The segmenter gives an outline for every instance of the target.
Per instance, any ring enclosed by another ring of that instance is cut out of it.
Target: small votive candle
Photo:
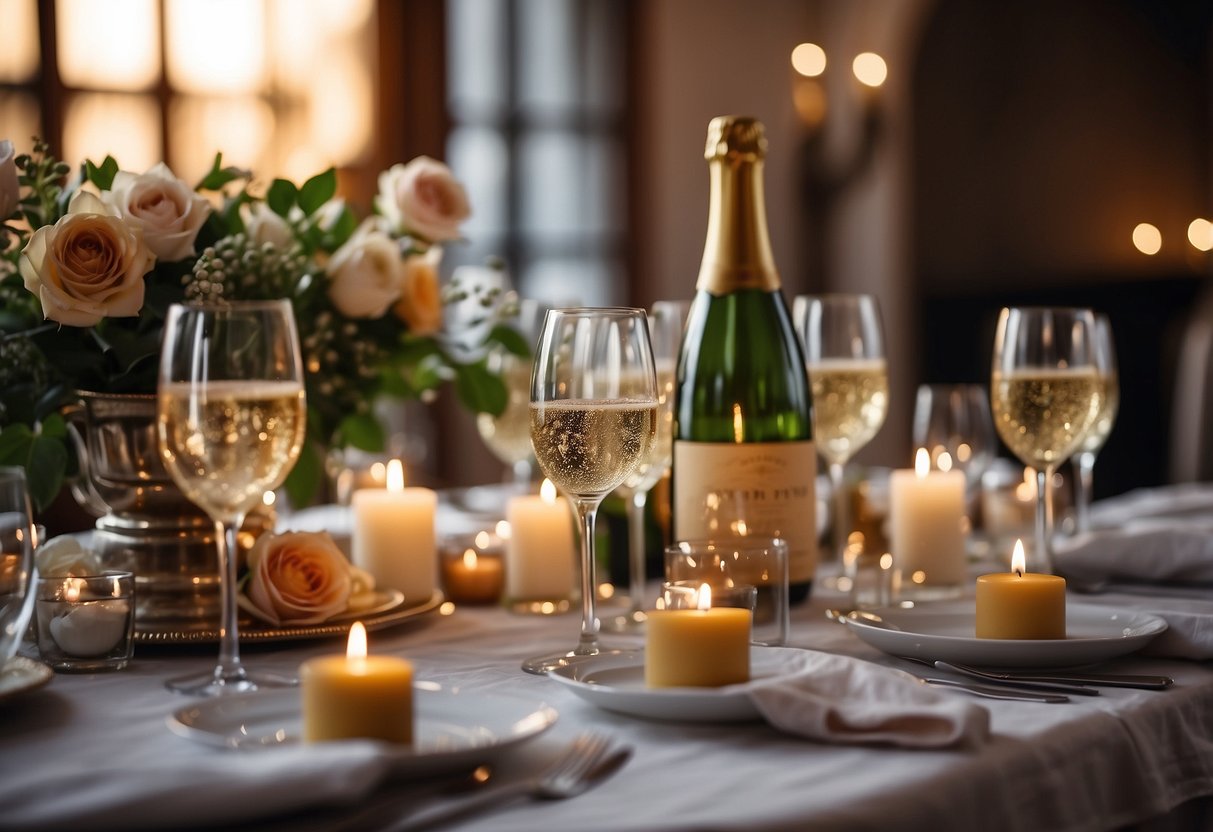
[[[930,456],[925,448],[918,448],[914,470],[894,470],[890,476],[889,538],[894,567],[901,577],[902,594],[923,599],[961,594],[966,576],[966,556],[965,475],[959,470],[931,470]]]
[[[555,486],[545,478],[539,496],[529,495],[511,497],[506,507],[509,533],[506,549],[506,593],[512,609],[520,612],[537,611],[542,612],[567,610],[575,579],[574,570],[575,550],[572,512],[565,501],[558,498]]]
[[[366,630],[362,622],[355,622],[351,628],[345,655],[314,658],[303,663],[300,670],[301,702],[304,742],[314,742],[358,738],[379,739],[406,745],[413,740],[413,667],[407,660],[397,657],[368,655]]]
[[[444,592],[448,600],[458,603],[473,604],[493,604],[499,600],[504,585],[504,570],[501,538],[487,531],[481,531],[474,535],[458,535],[444,540],[441,549],[441,574]]]
[[[36,638],[41,659],[55,670],[90,671],[121,669],[127,665],[132,655],[132,638],[134,626],[134,578],[132,573],[115,571],[99,575],[38,578],[35,622]]]
[[[647,687],[716,687],[749,681],[752,608],[756,591],[754,587],[732,587],[732,591],[748,592],[748,606],[738,607],[712,606],[712,587],[704,583],[696,589],[667,584],[663,597],[665,608],[649,612],[646,620],[645,681]]]
[[[1025,572],[1025,559],[1022,540],[1016,540],[1010,573],[998,573],[979,576],[976,586],[976,637],[994,639],[1062,639],[1066,638],[1065,580],[1058,576]]]

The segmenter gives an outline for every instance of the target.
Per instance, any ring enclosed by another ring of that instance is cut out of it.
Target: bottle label
[[[748,535],[777,536],[787,540],[789,552],[789,582],[802,583],[813,579],[817,563],[816,495],[816,457],[813,441],[791,441],[747,443],[721,443],[675,440],[673,453],[674,531],[675,540],[707,539]]]

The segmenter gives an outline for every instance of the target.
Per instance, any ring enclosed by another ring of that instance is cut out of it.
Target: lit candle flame
[[[368,653],[367,646],[367,635],[365,627],[361,621],[356,621],[351,627],[347,644],[347,659],[365,659]]]
[[[540,493],[541,499],[546,503],[550,505],[555,504],[557,497],[557,492],[553,483],[546,477],[541,486]]]
[[[930,459],[928,451],[924,448],[919,448],[916,453],[915,460],[915,468],[916,476],[920,479],[926,478],[930,470]]]
[[[389,491],[400,492],[404,490],[404,474],[402,461],[398,459],[391,459],[387,466],[387,475],[386,486]]]
[[[64,600],[70,603],[74,603],[78,601],[84,581],[78,579],[70,578],[64,582],[63,589]]]
[[[467,569],[472,570],[476,568],[477,564],[477,556],[474,550],[468,547],[463,554],[462,559],[464,565]]]
[[[710,586],[706,583],[700,585],[697,595],[697,610],[709,610],[711,606],[712,595]]]
[[[1022,539],[1016,539],[1011,560],[1011,570],[1022,578],[1026,568],[1026,561]]]

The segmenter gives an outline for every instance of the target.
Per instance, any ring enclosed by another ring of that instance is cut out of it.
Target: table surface
[[[491,695],[501,692],[547,702],[559,712],[558,725],[539,738],[509,751],[497,762],[498,775],[508,780],[535,771],[577,732],[597,728],[635,747],[631,760],[609,780],[575,800],[525,803],[465,820],[460,828],[494,830],[651,828],[656,829],[898,829],[1083,830],[1113,828],[1163,814],[1191,799],[1213,794],[1213,666],[1203,663],[1136,656],[1110,663],[1105,670],[1171,675],[1177,683],[1165,692],[1111,689],[1061,705],[977,700],[990,710],[994,738],[980,750],[917,751],[819,744],[784,735],[761,723],[716,725],[648,721],[601,711],[551,680],[520,672],[523,657],[569,647],[576,639],[578,616],[520,616],[495,608],[461,607],[371,635],[373,652],[408,656],[420,677]],[[394,781],[353,804],[265,818],[269,803],[240,799],[223,802],[223,779],[213,780],[217,761],[256,766],[258,753],[207,748],[169,733],[164,718],[189,701],[162,688],[163,679],[213,664],[213,650],[141,649],[126,671],[88,675],[57,675],[48,687],[0,705],[0,827],[154,828],[182,824],[179,802],[183,795],[200,803],[198,822],[248,823],[251,828],[328,829],[369,802],[399,801],[403,811],[451,799]],[[871,648],[822,613],[843,599],[819,590],[811,602],[793,609],[790,645],[836,652],[911,669]],[[245,663],[256,669],[294,670],[304,658],[342,650],[340,639],[271,645],[245,650]],[[178,785],[176,795],[150,807],[112,805],[106,796],[131,789],[131,778],[159,778]],[[638,643],[638,639],[611,636],[612,641]]]

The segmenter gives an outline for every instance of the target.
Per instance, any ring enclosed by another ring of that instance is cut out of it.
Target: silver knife
[[[976,684],[957,680],[937,678],[927,678],[919,677],[924,684],[955,688],[983,698],[1002,700],[1047,703],[1062,703],[1070,701],[1068,696],[1062,694],[1041,692],[1037,693],[1025,690],[1016,690]]]
[[[1082,685],[1071,680],[1059,680],[1020,676],[1007,673],[995,673],[983,671],[969,666],[940,661],[935,661],[934,666],[938,669],[952,672],[997,684],[1011,685],[1018,687],[1068,694],[1091,696],[1099,696],[1099,691],[1095,688]]]
[[[970,666],[936,661],[934,666],[991,680],[997,680],[1017,684],[1027,683],[1066,684],[1134,688],[1153,690],[1161,690],[1169,687],[1174,683],[1171,677],[1156,675],[1090,673],[1078,672],[1054,673],[1041,673],[1037,672],[1025,673],[981,670]]]

